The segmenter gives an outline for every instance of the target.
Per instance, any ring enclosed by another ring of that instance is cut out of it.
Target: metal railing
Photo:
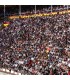
[[[53,7],[52,5],[48,8],[42,8],[42,12],[46,12],[47,13],[49,12],[53,12],[57,11],[58,12],[64,10],[69,10],[70,8],[70,6],[61,7],[57,6],[59,7]],[[4,13],[2,14],[0,14],[1,17],[2,15],[5,19],[6,16],[8,16],[12,15],[10,16],[15,15],[25,15],[23,13],[27,14],[26,13],[28,12],[22,12],[21,8],[22,8],[20,4],[19,7],[18,12],[13,12],[14,14],[7,12],[6,11],[6,6],[4,4],[4,11],[3,9]],[[35,15],[38,11],[37,7],[36,6],[35,4],[35,9],[31,11],[34,13]],[[33,11],[34,11],[35,12],[33,12]]]

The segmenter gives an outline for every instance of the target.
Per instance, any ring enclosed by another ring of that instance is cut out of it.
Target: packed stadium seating
[[[70,14],[66,12],[65,14],[64,12],[61,14],[59,14],[47,16],[38,16],[26,18],[16,18],[9,21],[10,23],[8,27],[6,27],[0,31],[0,64],[0,68],[7,69],[8,69],[8,72],[12,72],[13,70],[13,73],[21,75],[21,74],[28,75],[65,75],[69,74],[70,70],[70,65],[69,67],[70,61],[70,28]],[[39,9],[38,11],[40,12]]]

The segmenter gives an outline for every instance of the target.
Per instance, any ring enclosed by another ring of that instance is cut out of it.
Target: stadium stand
[[[11,23],[8,26],[8,27],[3,28],[0,32],[1,36],[0,34],[0,68],[1,70],[12,74],[21,75],[70,75],[70,9],[69,11],[63,10],[59,12],[47,13],[46,12],[46,8],[37,11],[37,14],[33,15],[30,14],[30,16],[25,12],[24,16],[19,17],[19,16],[16,18],[12,16],[8,18],[12,19],[8,21]],[[30,11],[30,13],[34,13],[32,12]],[[63,7],[62,9],[64,9]],[[29,17],[26,17],[27,16]]]

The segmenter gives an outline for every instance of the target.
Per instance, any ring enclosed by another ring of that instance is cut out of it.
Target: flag
[[[8,26],[10,23],[11,22],[5,21],[3,24],[4,27],[8,27]]]
[[[49,53],[50,49],[49,46],[46,50],[46,53]]]

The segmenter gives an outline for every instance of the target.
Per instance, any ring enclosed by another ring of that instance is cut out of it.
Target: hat
[[[68,67],[70,67],[70,63],[69,62]]]

